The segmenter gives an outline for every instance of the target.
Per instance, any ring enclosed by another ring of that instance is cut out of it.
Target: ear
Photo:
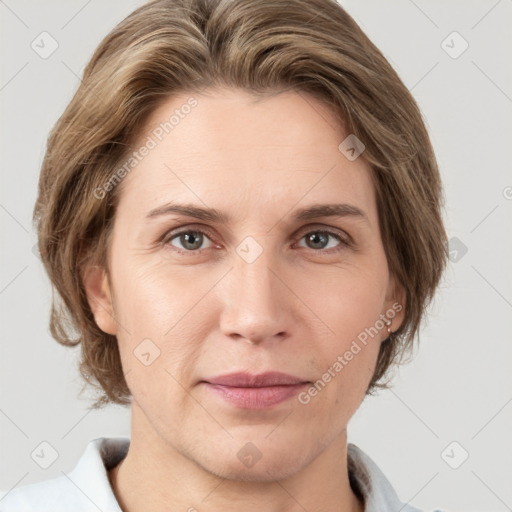
[[[117,324],[115,320],[110,284],[106,272],[102,267],[94,266],[89,266],[85,272],[84,285],[89,305],[93,313],[96,323],[100,329],[106,333],[113,335],[117,334]]]
[[[392,333],[398,330],[402,324],[405,318],[406,306],[406,293],[404,288],[397,280],[394,275],[390,274],[390,277],[386,295],[384,314],[388,312],[387,316],[392,321],[390,326]]]

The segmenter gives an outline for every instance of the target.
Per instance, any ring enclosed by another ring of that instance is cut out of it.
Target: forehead
[[[347,136],[341,123],[330,107],[305,93],[285,92],[261,98],[242,90],[218,89],[195,95],[183,93],[167,99],[151,114],[134,148],[140,153],[136,164],[123,181],[120,206],[129,205],[132,213],[153,207],[170,199],[201,202],[209,206],[229,202],[230,207],[261,208],[261,202],[279,203],[283,207],[301,200],[312,202],[325,201],[336,202],[342,199],[357,200],[368,209],[373,207],[374,193],[368,166],[362,157],[350,162],[337,147]],[[142,151],[144,146],[151,149]]]

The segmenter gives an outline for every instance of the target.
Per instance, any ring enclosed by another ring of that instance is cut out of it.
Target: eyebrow
[[[169,203],[151,210],[146,216],[147,220],[171,214],[179,214],[200,220],[215,222],[222,224],[228,224],[230,220],[229,215],[214,208],[201,207],[191,204],[183,204]],[[292,219],[296,221],[317,219],[323,217],[352,217],[359,218],[368,222],[368,218],[363,210],[353,205],[342,203],[336,203],[334,204],[315,204],[295,211],[293,215]]]

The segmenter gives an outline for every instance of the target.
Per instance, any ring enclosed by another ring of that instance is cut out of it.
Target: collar
[[[355,445],[349,443],[347,449],[348,466],[350,482],[354,492],[364,501],[364,512],[400,511],[403,512],[421,512],[420,510],[400,501],[396,493],[388,480],[373,460]]]

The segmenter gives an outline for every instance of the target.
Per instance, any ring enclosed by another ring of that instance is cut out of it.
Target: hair
[[[217,86],[237,88],[263,95],[287,88],[313,96],[329,106],[349,132],[365,143],[363,158],[369,163],[376,194],[381,235],[390,271],[405,292],[405,316],[400,328],[382,343],[374,373],[367,392],[389,384],[384,378],[389,368],[399,362],[412,345],[447,263],[446,235],[442,221],[443,191],[433,149],[417,104],[392,67],[354,21],[335,0],[154,0],[137,9],[121,22],[103,40],[85,68],[80,86],[50,133],[40,175],[38,195],[34,210],[34,222],[37,226],[39,250],[53,290],[50,324],[51,335],[65,346],[81,345],[80,374],[101,393],[93,408],[110,403],[129,404],[132,398],[124,377],[116,337],[102,331],[96,323],[84,289],[84,272],[88,265],[102,266],[108,274],[108,249],[121,187],[105,187],[137,138],[150,114],[165,100],[178,93],[194,93]]]

